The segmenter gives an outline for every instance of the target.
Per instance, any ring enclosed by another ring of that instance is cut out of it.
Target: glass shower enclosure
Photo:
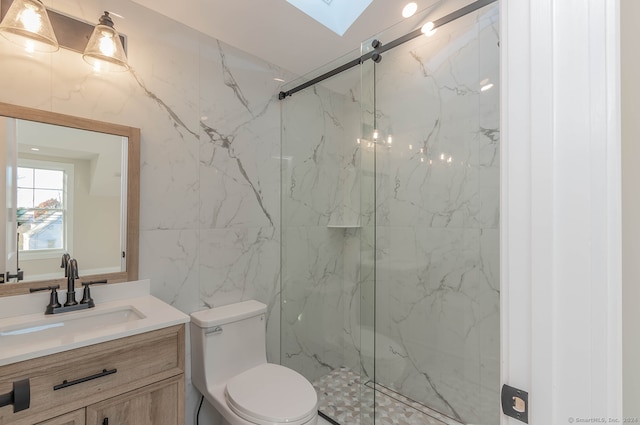
[[[320,411],[331,421],[341,424],[499,424],[499,64],[498,5],[493,2],[380,54],[381,61],[365,60],[362,64],[282,100],[282,274],[281,363],[296,370],[313,382],[319,395]],[[450,15],[440,3],[408,23],[403,23],[363,42],[360,50],[304,78],[310,78],[358,56],[371,54],[380,41],[383,45],[429,21]]]

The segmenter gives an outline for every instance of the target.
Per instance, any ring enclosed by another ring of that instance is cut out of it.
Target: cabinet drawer
[[[58,415],[179,374],[184,373],[184,325],[172,327],[77,349],[6,366],[0,368],[0,394],[11,390],[13,381],[29,377],[31,386],[31,404],[29,409],[14,414],[12,405],[0,409],[0,425],[10,424],[35,423]]]

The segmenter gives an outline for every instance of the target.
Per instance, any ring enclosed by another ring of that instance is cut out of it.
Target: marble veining
[[[201,127],[205,133],[209,138],[210,142],[221,148],[225,149],[229,158],[234,161],[238,171],[244,180],[250,187],[254,194],[257,202],[264,215],[271,226],[275,226],[270,213],[267,211],[263,201],[263,195],[258,183],[254,184],[248,174],[242,162],[242,159],[236,155],[232,148],[233,136],[223,135],[217,131],[201,122]],[[212,166],[215,155],[215,151],[213,151],[210,159],[205,159],[204,165]],[[217,221],[217,213],[214,216],[214,222]],[[218,213],[219,209],[215,212]]]
[[[141,78],[134,69],[132,69],[129,71],[135,80],[142,89],[146,95],[155,102],[163,109],[164,109],[169,116],[174,122],[174,126],[177,128],[179,127],[183,129],[189,133],[193,136],[197,138],[199,137],[197,133],[187,127],[186,125],[174,111],[161,99],[155,94],[148,89],[144,83]]]
[[[241,89],[239,85],[235,79],[231,70],[225,61],[226,57],[221,45],[218,40],[218,45],[220,52],[221,65],[223,69],[224,83],[227,87],[231,88],[239,102],[246,108],[249,113],[253,113],[249,107],[249,103],[243,94]]]

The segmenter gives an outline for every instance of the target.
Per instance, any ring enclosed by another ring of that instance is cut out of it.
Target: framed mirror
[[[62,254],[67,252],[78,261],[81,281],[107,279],[109,283],[137,280],[138,273],[140,130],[136,128],[0,103],[0,137],[3,141],[4,150],[0,158],[5,171],[0,179],[0,196],[4,197],[6,207],[0,213],[0,253],[0,272],[4,283],[0,283],[0,296],[28,293],[29,288],[55,284],[65,287],[64,270],[60,268]]]

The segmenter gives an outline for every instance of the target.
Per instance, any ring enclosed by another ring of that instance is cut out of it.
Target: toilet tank
[[[190,326],[191,338],[192,379],[193,383],[201,392],[205,392],[205,388],[211,388],[223,384],[232,377],[250,368],[266,362],[266,304],[251,300],[192,313]]]

